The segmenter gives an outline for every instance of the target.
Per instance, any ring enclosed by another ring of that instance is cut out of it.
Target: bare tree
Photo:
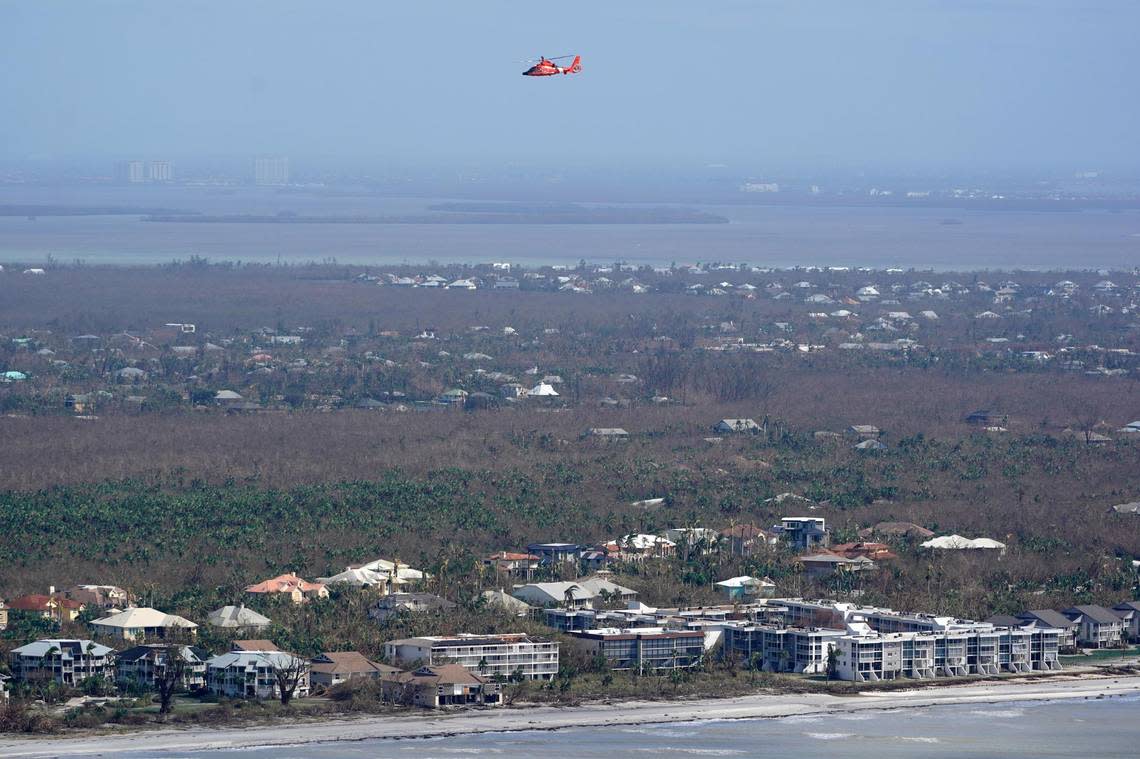
[[[281,654],[276,656],[270,655],[267,659],[270,663],[277,686],[279,700],[283,706],[287,706],[292,699],[299,686],[307,680],[309,673],[309,664],[305,659],[289,654]]]
[[[176,642],[171,642],[161,648],[155,649],[153,656],[155,656],[153,685],[159,700],[159,715],[169,714],[173,709],[175,694],[184,684],[187,660],[184,654],[184,645]]]

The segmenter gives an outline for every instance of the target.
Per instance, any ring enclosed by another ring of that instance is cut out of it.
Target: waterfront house
[[[310,663],[310,685],[329,687],[354,679],[375,679],[400,672],[398,668],[372,661],[359,652],[353,651],[344,651],[340,652],[325,652],[313,658]]]
[[[169,660],[170,650],[168,646],[151,644],[132,647],[118,653],[116,657],[116,681],[122,684],[134,684],[152,690],[156,683],[164,679],[167,671],[171,665]],[[205,688],[206,660],[210,655],[202,649],[189,646],[180,646],[175,654],[182,659],[182,671],[179,679],[181,688],[190,691],[196,691]]]
[[[652,672],[691,668],[700,665],[704,651],[704,632],[700,630],[673,630],[658,627],[654,628],[602,628],[573,633],[593,655],[604,657],[611,668],[617,670],[634,670],[640,672]]]
[[[384,645],[385,657],[391,662],[405,666],[433,666],[449,663],[458,664],[482,676],[532,680],[550,680],[557,674],[559,663],[559,643],[523,634],[479,635],[462,633],[454,636],[427,636],[389,641]]]
[[[1123,634],[1125,638],[1131,641],[1136,641],[1140,640],[1140,601],[1125,601],[1114,606],[1112,610],[1122,621]]]
[[[422,667],[412,672],[402,672],[384,676],[381,680],[384,698],[394,703],[430,708],[453,706],[483,706],[502,705],[501,684],[474,673],[455,663]]]
[[[84,680],[92,677],[108,679],[113,679],[115,651],[110,647],[85,639],[42,639],[14,649],[9,653],[9,664],[12,675],[17,680],[33,682],[53,681],[65,685],[74,687]]]
[[[309,692],[309,674],[307,662],[289,653],[276,650],[260,651],[232,651],[210,658],[206,663],[206,686],[208,691],[216,695],[231,698],[246,698],[271,699],[279,697],[279,672],[287,681],[296,680],[297,684],[293,695],[297,697],[307,696]]]
[[[1055,629],[1059,631],[1059,644],[1062,649],[1069,650],[1076,648],[1076,639],[1078,623],[1065,615],[1053,609],[1026,610],[1016,616],[1023,625],[1028,625],[1039,627]]]
[[[1076,639],[1078,646],[1090,648],[1111,648],[1120,645],[1123,632],[1123,620],[1109,609],[1096,605],[1080,605],[1063,610],[1062,614],[1077,623]]]

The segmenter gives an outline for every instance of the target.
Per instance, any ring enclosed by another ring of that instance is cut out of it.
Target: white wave
[[[909,742],[936,744],[941,742],[939,738],[935,737],[919,736],[898,736],[898,740]]]
[[[743,750],[729,749],[695,748],[691,747],[668,746],[662,746],[651,748],[639,748],[627,749],[628,751],[642,753],[659,753],[663,752],[704,756],[728,756],[743,755],[747,752]]]
[[[854,713],[839,714],[833,715],[833,718],[837,720],[848,721],[865,721],[874,719],[876,715],[874,714],[863,712],[852,712]]]
[[[973,710],[969,713],[972,715],[1003,719],[1019,718],[1025,716],[1025,709],[1012,708],[1011,709]]]
[[[808,732],[803,734],[814,739],[827,741],[834,740],[840,740],[854,737],[854,734],[850,733],[832,733]]]

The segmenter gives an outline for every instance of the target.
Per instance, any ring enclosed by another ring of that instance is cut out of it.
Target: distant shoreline
[[[124,734],[75,737],[19,738],[0,735],[0,755],[10,758],[43,759],[47,757],[168,751],[201,751],[389,739],[410,739],[486,733],[739,719],[766,719],[875,710],[928,708],[937,706],[1107,698],[1140,694],[1140,675],[1056,675],[1045,678],[948,686],[920,687],[910,691],[864,692],[850,697],[821,694],[762,694],[731,698],[682,701],[595,703],[571,707],[523,706],[443,714],[431,712],[270,725],[140,731]]]

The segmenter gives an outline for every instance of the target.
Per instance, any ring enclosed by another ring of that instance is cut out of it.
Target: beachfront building
[[[398,668],[372,661],[357,651],[342,651],[340,652],[324,652],[313,658],[310,664],[310,682],[312,686],[330,687],[350,680],[367,679],[376,680],[383,676],[401,672]]]
[[[412,672],[399,672],[386,675],[381,678],[383,699],[395,703],[430,708],[438,708],[446,706],[493,706],[502,705],[501,685],[493,680],[474,673],[457,664],[444,664],[433,666],[424,666]]]
[[[248,698],[271,699],[279,697],[279,687],[278,672],[285,673],[288,678],[296,677],[298,682],[293,695],[297,697],[307,696],[309,692],[309,672],[307,663],[292,654],[276,650],[261,651],[232,651],[210,658],[206,663],[206,688],[213,694],[230,698]]]
[[[171,651],[167,646],[151,644],[132,647],[119,653],[116,658],[116,681],[121,684],[133,684],[152,690],[156,683],[164,679],[171,665],[169,656]],[[181,687],[189,692],[204,689],[207,652],[187,645],[177,648],[177,654],[182,660],[182,670],[179,678]]]
[[[52,681],[74,687],[84,680],[94,677],[109,680],[113,678],[115,651],[109,647],[84,639],[42,639],[11,650],[9,657],[9,666],[14,679],[23,681],[38,682]]]
[[[551,680],[559,669],[559,643],[519,633],[489,636],[468,634],[449,636],[429,636],[389,641],[384,648],[386,658],[393,663],[406,666],[428,665],[433,666],[449,663],[459,664],[468,670],[484,676],[531,680]]]
[[[691,668],[700,664],[704,650],[704,633],[699,630],[673,630],[657,627],[624,629],[616,628],[602,628],[573,633],[593,654],[603,656],[611,668],[617,670],[660,671]]]
[[[1123,619],[1110,610],[1098,605],[1082,605],[1065,609],[1062,613],[1071,620],[1077,623],[1076,641],[1079,646],[1090,648],[1111,648],[1121,645],[1123,630]]]
[[[835,629],[792,627],[776,624],[742,623],[725,623],[723,633],[723,655],[733,657],[743,665],[772,672],[790,672],[808,674],[822,674],[826,672],[829,651],[845,632]]]

